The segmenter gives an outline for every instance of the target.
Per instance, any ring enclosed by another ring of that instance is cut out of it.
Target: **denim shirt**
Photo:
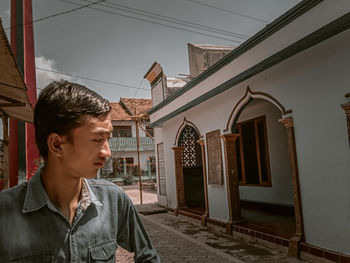
[[[10,189],[0,192],[0,262],[98,262],[116,262],[116,250],[118,245],[131,252],[135,252],[135,262],[160,262],[159,257],[147,234],[141,221],[131,201],[123,191],[117,186],[104,180],[84,179],[92,201],[85,211],[79,204],[72,225],[67,219],[49,200],[42,183],[40,173],[36,173],[30,180]]]

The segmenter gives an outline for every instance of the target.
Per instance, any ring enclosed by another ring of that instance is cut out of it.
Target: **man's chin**
[[[96,171],[91,173],[86,173],[84,176],[84,178],[89,179],[96,179],[97,178],[98,170],[97,168]]]

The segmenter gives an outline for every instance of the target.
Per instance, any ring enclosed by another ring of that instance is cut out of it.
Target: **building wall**
[[[154,151],[144,151],[140,152],[140,161],[141,169],[144,171],[148,171],[147,161],[149,156],[154,156]],[[131,152],[124,152],[120,158],[126,157],[124,158],[131,157],[134,159],[134,164],[137,165],[138,161],[137,156],[137,152],[133,152],[135,151]]]
[[[176,207],[175,200],[176,200],[176,196],[175,191],[176,191],[175,184],[175,177],[174,179],[175,174],[171,175],[172,174],[168,174],[173,170],[168,167],[174,164],[174,163],[171,159],[167,159],[167,155],[169,155],[170,149],[170,148],[164,146],[164,162],[166,177],[166,195],[160,195],[159,191],[159,187],[158,187],[157,186],[157,194],[159,206],[160,205],[165,207],[174,208]],[[163,136],[163,130],[160,128],[154,128],[155,148],[156,166],[156,170],[157,178],[156,176],[157,184],[159,186],[159,171],[158,153],[158,149],[157,145],[165,141],[166,140]],[[170,185],[172,181],[173,182],[171,187],[169,187],[169,183]]]
[[[210,76],[188,91],[187,91],[185,95],[177,98],[171,102],[164,108],[152,114],[151,115],[151,119],[158,119],[177,109],[183,105],[192,101],[194,97],[197,97],[204,94],[233,77],[248,69],[284,48],[285,48],[299,40],[318,29],[322,28],[326,24],[346,14],[350,9],[350,1],[344,0],[324,0],[312,9],[293,21],[286,25],[275,34],[272,35],[254,47],[242,54],[233,61],[225,66],[214,74]]]
[[[350,30],[347,30],[277,65],[186,111],[163,123],[161,128],[156,130],[156,143],[164,142],[167,180],[167,205],[172,208],[176,207],[176,199],[174,157],[172,149],[177,131],[183,122],[184,118],[194,123],[204,137],[206,133],[218,129],[223,134],[231,113],[234,107],[244,95],[248,85],[253,92],[264,92],[278,100],[287,110],[291,108],[294,122],[295,135],[299,172],[305,232],[306,241],[311,244],[328,249],[350,254],[350,248],[348,244],[350,239],[350,182],[349,178],[350,164],[350,154],[345,113],[340,105],[348,101],[343,96],[350,91],[349,87],[350,77],[350,50],[348,46],[350,42]],[[225,184],[221,186],[208,186],[209,206],[209,213],[211,218],[226,221],[228,216],[226,189]],[[242,187],[241,198],[267,198],[265,193],[252,192],[252,188],[248,191]],[[290,192],[286,193],[282,203],[290,203]],[[280,203],[280,199],[275,201],[276,194],[280,198],[282,192],[276,192],[274,198],[265,200]],[[226,79],[234,76],[225,70]],[[195,99],[197,95],[191,93],[190,99]],[[270,157],[275,159],[274,154],[270,150]],[[156,111],[153,121],[159,116]],[[275,172],[281,169],[274,165]]]
[[[155,156],[155,151],[140,151],[140,160],[141,168],[142,170],[147,171],[148,169],[147,164],[147,160],[149,156]],[[112,121],[112,125],[115,126],[119,125],[124,126],[131,126],[132,133],[132,137],[136,137],[136,126],[134,121]],[[118,158],[129,157],[133,157],[134,159],[134,164],[137,164],[137,151],[122,151],[118,156]],[[146,135],[144,131],[140,128],[139,127],[139,131],[140,137],[146,137]]]
[[[163,92],[162,79],[160,78],[152,88],[152,103],[154,106],[161,102],[164,98],[163,97]]]
[[[283,116],[280,110],[270,102],[263,100],[253,100],[242,112],[239,117],[238,122],[240,122],[262,116],[266,116],[266,122],[267,138],[269,153],[271,177],[271,187],[266,187],[240,186],[240,199],[243,200],[289,205],[293,205],[293,197],[292,178],[290,174],[289,153],[288,154],[287,136],[285,127],[277,121]]]
[[[132,137],[136,137],[136,126],[134,121],[112,121],[112,125],[115,126],[131,126],[132,133]],[[146,135],[144,131],[142,130],[144,129],[139,128],[139,131],[140,137],[146,137]]]

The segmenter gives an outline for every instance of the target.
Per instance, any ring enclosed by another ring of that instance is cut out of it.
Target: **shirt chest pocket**
[[[50,263],[54,262],[54,256],[53,254],[43,253],[41,254],[36,254],[28,256],[23,256],[15,258],[12,259],[11,262],[16,263]]]
[[[116,241],[112,241],[103,243],[92,246],[89,249],[89,258],[91,263],[106,262],[111,262],[115,263],[116,261],[116,255],[115,257],[117,246]]]

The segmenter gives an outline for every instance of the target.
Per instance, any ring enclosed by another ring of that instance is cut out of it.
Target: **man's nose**
[[[109,140],[106,140],[103,145],[100,151],[101,158],[102,157],[103,157],[107,158],[111,156],[111,152],[110,147],[108,141]]]

